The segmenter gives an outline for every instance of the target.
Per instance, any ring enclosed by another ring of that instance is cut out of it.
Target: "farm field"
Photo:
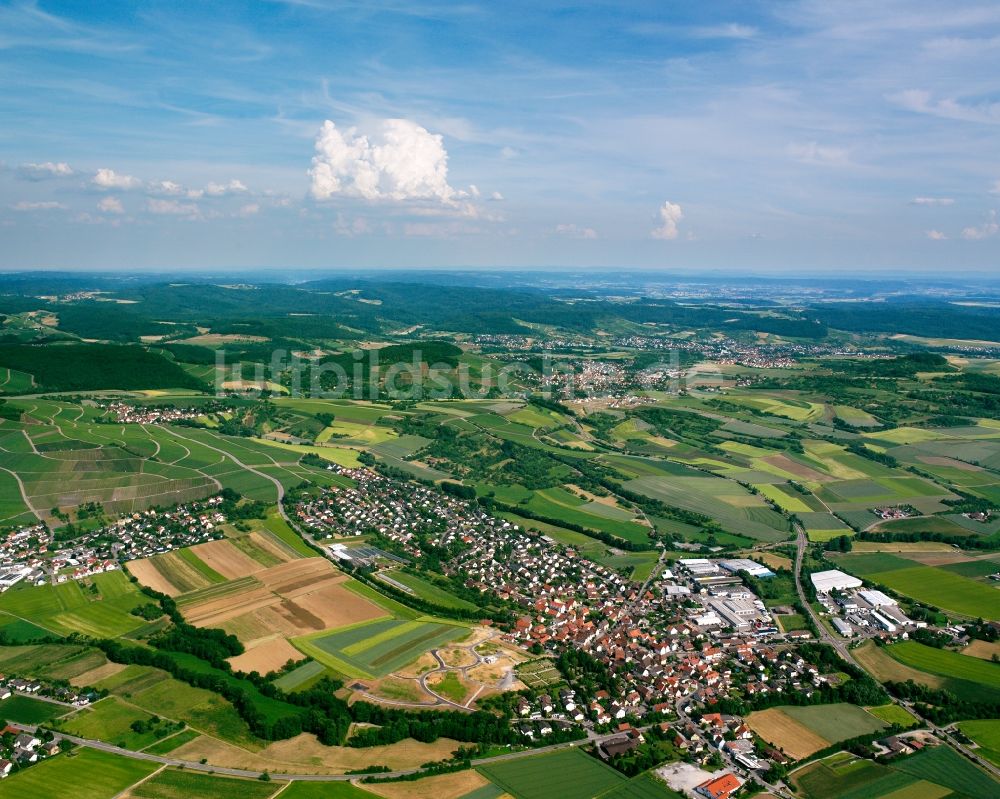
[[[61,636],[77,632],[100,638],[121,636],[143,625],[143,620],[128,612],[147,601],[119,570],[90,578],[97,589],[96,593],[85,592],[79,581],[70,580],[59,585],[19,587],[0,595],[0,611],[28,620],[33,624]]]
[[[70,734],[85,738],[103,740],[128,749],[139,750],[157,741],[159,737],[152,732],[137,733],[131,729],[130,725],[135,722],[147,722],[151,717],[150,713],[141,711],[114,696],[109,696],[60,720],[59,728]]]
[[[3,719],[30,725],[46,723],[69,712],[71,708],[58,704],[20,695],[15,695],[5,700],[0,701],[0,713]]]
[[[952,678],[980,684],[988,690],[1000,691],[1000,671],[994,663],[980,659],[941,649],[926,646],[915,641],[904,641],[886,646],[886,651],[891,657],[909,667],[948,678]]]
[[[747,718],[748,725],[765,740],[795,759],[802,759],[838,741],[877,731],[887,726],[884,722],[856,706],[842,703],[831,705],[796,706],[781,706],[751,713]]]
[[[70,795],[77,799],[112,799],[123,791],[159,768],[158,764],[131,759],[90,749],[82,749],[70,755],[63,754],[6,779],[0,782],[0,799],[50,799],[55,795]]]
[[[248,651],[230,661],[239,670],[264,673],[282,667],[288,659],[301,659],[302,655],[288,641],[293,638],[388,616],[383,608],[346,587],[349,579],[337,570],[323,557],[295,560],[257,571],[250,576],[205,587],[178,597],[179,606],[186,619],[196,626],[221,628],[237,636]]]
[[[252,780],[167,768],[136,785],[123,795],[122,799],[266,799],[278,791],[283,785]]]
[[[467,610],[475,610],[477,606],[454,595],[426,579],[408,573],[398,569],[393,569],[383,573],[390,579],[407,587],[418,597],[440,607]]]
[[[367,677],[384,676],[404,666],[426,651],[467,634],[467,628],[451,624],[393,619],[384,619],[293,640],[296,647],[316,660],[349,677]]]
[[[1000,719],[985,719],[983,720],[970,720],[957,724],[962,733],[978,744],[977,752],[995,765],[1000,766]]]
[[[517,799],[549,799],[555,795],[563,799],[589,799],[602,795],[626,782],[626,778],[610,767],[576,749],[569,749],[542,755],[481,766],[478,770],[492,782]]]

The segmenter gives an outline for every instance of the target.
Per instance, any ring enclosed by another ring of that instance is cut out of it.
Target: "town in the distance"
[[[292,286],[267,273],[226,285],[207,277],[121,279],[105,274],[0,276],[0,796],[35,797],[65,778],[88,787],[87,799],[201,797],[619,798],[956,799],[998,795],[1000,785],[1000,341],[993,341],[1000,289],[916,281],[900,286],[834,279],[797,282],[509,276],[489,283],[472,274],[451,276],[445,304],[433,275],[332,275]]]

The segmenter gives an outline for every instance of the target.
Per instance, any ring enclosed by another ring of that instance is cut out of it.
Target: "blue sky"
[[[997,271],[1000,250],[1000,3],[780,0],[769,2],[339,2],[332,0],[229,2],[39,2],[0,2],[0,268],[583,266],[811,272],[885,269]]]

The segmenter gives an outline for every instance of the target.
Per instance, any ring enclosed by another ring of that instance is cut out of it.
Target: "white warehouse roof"
[[[817,592],[822,593],[828,593],[833,590],[844,590],[850,588],[860,588],[863,584],[862,580],[845,573],[839,570],[828,570],[811,574],[810,578]]]
[[[878,590],[865,590],[859,592],[859,596],[869,604],[876,607],[887,606],[893,606],[897,604],[895,600]]]
[[[775,576],[773,572],[765,566],[748,559],[722,560],[719,565],[725,570],[735,574],[741,571],[747,571],[751,576],[758,577],[770,577]]]

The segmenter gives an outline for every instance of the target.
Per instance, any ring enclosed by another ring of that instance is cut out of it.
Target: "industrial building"
[[[742,571],[748,572],[751,576],[761,578],[773,577],[774,573],[768,568],[749,559],[733,559],[720,561],[719,566],[723,569],[733,574],[737,574]]]
[[[834,590],[845,590],[855,588],[861,588],[863,581],[839,570],[828,570],[811,574],[810,578],[815,588],[818,593],[828,593]]]

